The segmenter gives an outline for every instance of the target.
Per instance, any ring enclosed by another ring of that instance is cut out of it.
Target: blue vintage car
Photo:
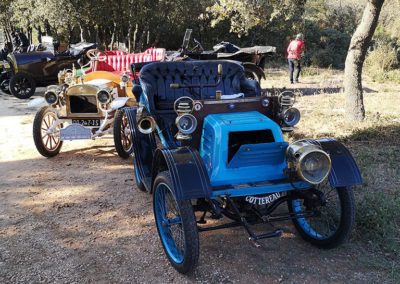
[[[248,232],[250,242],[260,247],[260,239],[281,236],[283,231],[273,226],[277,221],[292,220],[297,230],[304,239],[321,248],[333,248],[347,240],[354,226],[355,210],[353,193],[351,187],[362,182],[358,167],[346,147],[334,139],[305,139],[289,144],[284,138],[284,133],[291,131],[300,118],[300,112],[293,107],[294,99],[292,92],[284,92],[278,95],[263,94],[257,81],[245,79],[243,64],[233,61],[182,61],[150,63],[142,68],[133,90],[139,107],[125,109],[129,124],[134,148],[134,161],[136,181],[139,188],[152,194],[156,225],[165,253],[175,269],[182,273],[190,272],[197,264],[199,253],[199,232],[241,226]],[[265,234],[257,235],[252,231],[252,224],[264,223],[269,230]],[[208,218],[215,219],[229,218],[230,222],[214,226],[207,225]],[[287,212],[275,211],[283,202],[288,206]]]

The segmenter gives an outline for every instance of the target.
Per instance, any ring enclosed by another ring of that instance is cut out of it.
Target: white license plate
[[[62,141],[69,140],[90,139],[91,139],[91,129],[83,126],[79,124],[74,123],[62,129],[60,129],[60,140]]]
[[[100,120],[98,119],[73,119],[72,122],[73,123],[79,124],[85,126],[90,126],[99,127],[100,125]]]

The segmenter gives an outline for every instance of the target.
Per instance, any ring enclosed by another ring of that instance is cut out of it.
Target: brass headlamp
[[[328,154],[318,145],[313,144],[305,140],[301,140],[293,143],[288,146],[286,155],[289,169],[295,171],[300,178],[305,181],[311,184],[318,184],[325,180],[330,172],[331,168],[331,160]]]

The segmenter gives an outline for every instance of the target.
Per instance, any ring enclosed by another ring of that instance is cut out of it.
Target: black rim
[[[16,92],[21,94],[26,95],[30,92],[32,88],[30,82],[27,77],[23,77],[21,78],[15,82],[14,89]]]

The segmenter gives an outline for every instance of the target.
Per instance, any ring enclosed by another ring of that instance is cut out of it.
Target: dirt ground
[[[44,158],[36,151],[32,136],[32,123],[36,109],[28,108],[26,101],[0,93],[0,283],[88,283],[265,283],[281,282],[286,283],[382,283],[394,282],[389,274],[380,268],[378,257],[364,249],[362,245],[351,241],[335,250],[320,250],[303,241],[289,222],[276,225],[285,231],[284,237],[264,240],[261,248],[252,247],[243,228],[228,229],[200,234],[200,255],[198,267],[191,275],[180,275],[168,263],[157,234],[152,211],[152,197],[138,190],[135,184],[132,159],[122,160],[115,152],[112,139],[93,141],[66,142],[58,156],[50,159]],[[256,232],[263,232],[264,226],[256,227]]]

